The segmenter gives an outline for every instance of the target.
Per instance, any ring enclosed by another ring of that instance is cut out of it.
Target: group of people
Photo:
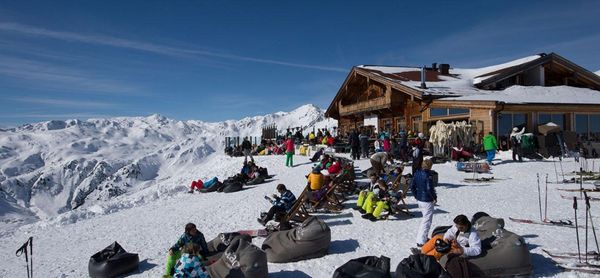
[[[522,127],[520,131],[518,127],[513,127],[512,131],[510,135],[510,142],[512,153],[512,157],[513,161],[522,162],[523,152],[521,146],[522,141],[522,137],[525,131],[525,127]],[[497,152],[498,154],[499,147],[495,135],[490,131],[483,139],[483,146],[486,153],[486,160],[488,164],[493,165],[493,161]]]
[[[373,140],[373,152],[378,153],[383,152],[388,153],[391,157],[402,160],[404,162],[411,160],[411,152],[414,156],[414,152],[422,152],[426,141],[423,133],[419,133],[414,139],[410,139],[409,134],[403,130],[400,131],[397,136],[390,136],[390,134],[386,132],[382,132],[381,134],[374,134],[371,138],[362,128],[360,131],[354,130],[348,135],[348,143],[350,147],[352,159],[357,160],[363,158],[369,158],[370,150],[370,141]]]

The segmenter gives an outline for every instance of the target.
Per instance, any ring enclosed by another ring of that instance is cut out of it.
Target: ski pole
[[[33,278],[33,237],[30,237],[29,239],[30,247],[31,263],[31,278]]]
[[[580,198],[584,197],[582,196],[583,192],[583,170],[584,169],[580,168]]]
[[[598,243],[598,241],[594,226],[593,219],[591,214],[590,205],[590,201],[589,203],[590,198],[588,197],[586,192],[584,192],[584,195],[586,199],[586,206],[587,212],[589,216],[591,227],[592,225],[592,230],[594,237],[595,242],[598,254],[596,255],[597,257],[599,253],[600,255],[600,249]]]
[[[547,221],[547,201],[548,179],[548,174],[546,174],[545,187],[545,198],[544,215],[544,221]]]
[[[558,178],[558,174],[556,164],[555,158],[553,156],[553,164],[554,166],[556,179],[557,183],[559,183]]]
[[[28,251],[27,253],[27,248],[30,243],[30,240],[33,238],[31,237],[19,248],[18,248],[15,254],[18,258],[19,257],[24,254],[25,256],[26,264],[27,276],[28,278],[32,278],[30,275],[29,260]]]
[[[587,214],[589,207],[587,207],[587,202],[586,204],[585,222],[585,259],[586,265],[588,262],[588,212]],[[587,199],[587,193],[586,195],[586,201]]]
[[[537,175],[537,181],[538,197],[539,209],[540,217],[540,221],[543,221],[542,217],[542,213],[541,198],[540,182],[539,179],[539,172]]]
[[[577,217],[577,212],[576,214],[577,208],[577,199],[574,195],[573,200],[574,215],[575,221],[576,235],[577,239],[577,243],[579,262],[581,263],[580,243],[579,238],[578,228]]]

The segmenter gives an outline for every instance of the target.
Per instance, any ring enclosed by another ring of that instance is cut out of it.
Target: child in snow
[[[196,225],[192,223],[188,223],[185,227],[185,231],[183,235],[181,235],[177,242],[168,250],[168,254],[166,266],[166,276],[171,276],[174,272],[174,267],[177,261],[181,256],[181,250],[186,244],[191,243],[197,244],[200,248],[199,254],[201,255],[203,259],[207,257],[208,248],[204,236],[201,232],[197,230]]]
[[[210,277],[201,259],[200,251],[200,247],[196,244],[192,243],[188,243],[183,247],[182,252],[183,253],[181,257],[178,261],[175,267],[175,272],[173,276],[175,278],[190,278],[195,277],[202,278],[206,278]]]

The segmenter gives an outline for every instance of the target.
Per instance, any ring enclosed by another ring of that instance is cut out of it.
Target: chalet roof
[[[521,86],[515,85],[501,91],[483,91],[477,94],[473,94],[459,97],[444,98],[443,101],[496,101],[508,104],[600,104],[600,92],[592,89],[566,86],[555,86],[551,87],[533,86]]]
[[[451,68],[448,75],[443,75],[436,71],[426,71],[426,89],[421,89],[420,71],[420,67],[403,67],[381,66],[369,66],[365,65],[357,66],[357,68],[365,70],[372,74],[383,77],[392,82],[400,83],[413,89],[420,91],[423,95],[440,96],[460,96],[472,94],[478,94],[484,91],[474,86],[485,81],[485,80],[499,76],[501,72],[538,59],[543,55],[534,55],[505,63],[488,67],[469,69]]]
[[[470,100],[500,101],[508,103],[557,103],[557,102],[577,104],[586,98],[592,100],[592,104],[600,104],[596,99],[600,89],[600,71],[596,73],[587,70],[555,53],[546,54],[542,53],[487,67],[467,69],[455,68],[450,68],[447,75],[433,70],[426,70],[426,88],[421,88],[420,72],[422,67],[400,66],[360,65],[353,68],[340,88],[337,94],[327,110],[326,115],[331,115],[337,113],[337,107],[336,103],[341,97],[348,82],[357,74],[361,75],[390,86],[417,99]],[[494,90],[494,84],[544,65],[551,64],[585,81],[588,86],[597,90],[565,86],[548,87],[536,86],[512,86],[502,91]],[[528,96],[517,95],[520,93]]]

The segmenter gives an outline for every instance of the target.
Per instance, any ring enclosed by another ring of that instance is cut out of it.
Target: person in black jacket
[[[352,159],[355,160],[361,159],[360,158],[360,153],[359,155],[360,146],[360,142],[358,132],[355,130],[353,130],[349,137],[349,143],[351,147],[351,151]]]
[[[248,155],[249,156],[250,156],[251,161],[254,162],[254,160],[251,153],[252,149],[252,145],[248,139],[249,138],[245,137],[242,143],[242,151],[245,157],[244,161],[247,162]]]

